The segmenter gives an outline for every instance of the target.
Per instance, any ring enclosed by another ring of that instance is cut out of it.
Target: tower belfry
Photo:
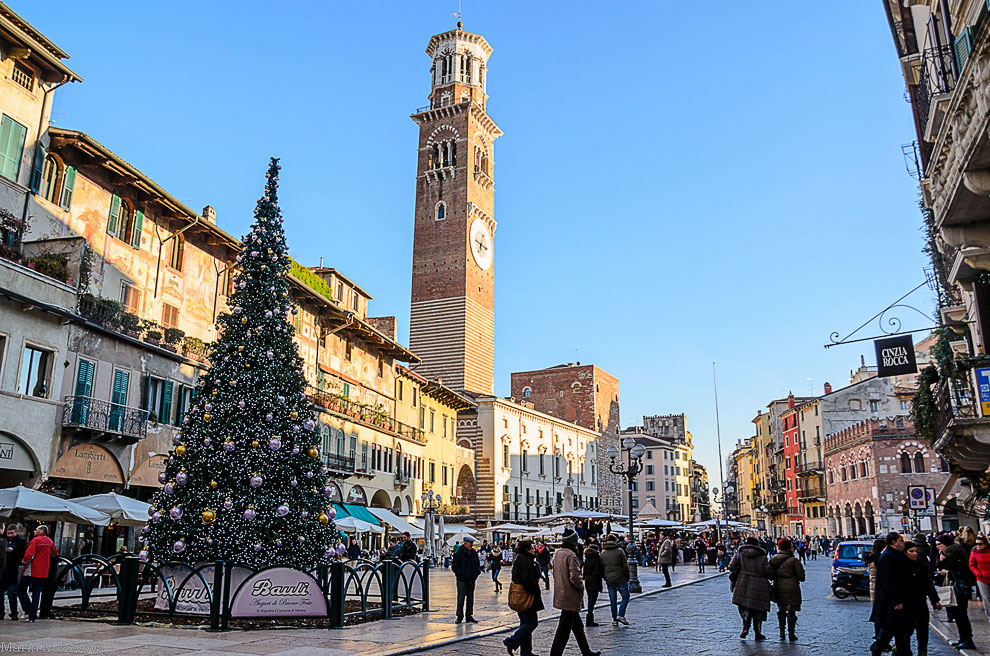
[[[457,390],[490,394],[494,392],[494,168],[493,145],[502,132],[487,113],[487,62],[493,51],[483,36],[464,31],[458,21],[458,28],[432,37],[425,51],[431,59],[429,105],[410,117],[420,127],[417,172],[409,348],[423,359],[416,371],[431,378],[442,378],[445,384]]]

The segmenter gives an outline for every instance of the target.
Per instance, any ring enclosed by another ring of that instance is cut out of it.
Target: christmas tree
[[[161,562],[176,560],[193,563],[227,558],[257,567],[286,565],[308,570],[329,557],[337,538],[326,468],[321,465],[319,438],[311,406],[304,392],[305,382],[288,315],[298,312],[290,303],[286,274],[290,265],[277,197],[279,160],[271,159],[264,196],[257,203],[254,222],[237,259],[239,269],[229,301],[232,312],[221,315],[216,323],[221,335],[211,349],[209,370],[204,374],[159,480],[164,485],[155,495],[140,557]]]

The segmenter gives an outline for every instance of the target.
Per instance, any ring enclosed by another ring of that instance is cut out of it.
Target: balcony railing
[[[923,51],[919,74],[919,83],[915,90],[915,103],[922,132],[926,129],[930,117],[933,101],[936,96],[949,93],[954,89],[956,80],[955,65],[955,55],[951,46],[940,46]]]
[[[412,482],[412,477],[408,474],[400,471],[396,471],[394,477],[395,485],[400,486],[409,486]]]
[[[808,476],[818,474],[824,472],[824,465],[821,457],[817,453],[812,457],[799,458],[796,464],[796,473],[800,476]]]
[[[340,473],[349,474],[355,472],[355,458],[353,454],[348,456],[330,453],[324,454],[326,466],[330,471]]]
[[[941,377],[935,386],[934,397],[936,407],[935,428],[936,439],[941,438],[952,420],[963,418],[975,418],[980,416],[975,395],[972,385],[970,372],[966,372],[965,378]]]
[[[797,515],[803,515],[799,506],[792,506],[788,505],[786,509],[788,515],[794,516]]]
[[[893,30],[898,57],[901,58],[918,53],[918,44],[913,20],[909,18],[904,20],[894,21],[893,26]]]
[[[782,501],[773,501],[775,502],[768,503],[766,507],[768,512],[771,514],[778,514],[785,511],[786,507],[786,503]]]
[[[116,435],[136,441],[146,437],[149,411],[82,396],[70,396],[65,399],[63,411],[62,425],[79,429],[86,429],[99,433]]]
[[[822,481],[815,481],[811,482],[805,482],[798,490],[798,497],[803,500],[814,499],[824,499],[826,496],[824,484]]]

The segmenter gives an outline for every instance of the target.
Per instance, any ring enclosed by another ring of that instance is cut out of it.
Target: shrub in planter
[[[26,259],[26,262],[29,267],[47,276],[64,282],[69,279],[68,259],[65,255],[50,253],[42,253]]]
[[[135,315],[125,311],[122,311],[119,316],[119,321],[121,330],[128,334],[135,335],[140,332],[141,324],[141,320]]]
[[[177,346],[181,340],[185,337],[184,331],[176,328],[166,328],[164,331],[164,342],[170,346]]]
[[[147,320],[143,322],[144,334],[145,340],[150,342],[157,343],[162,339],[163,335],[161,328],[157,322]]]

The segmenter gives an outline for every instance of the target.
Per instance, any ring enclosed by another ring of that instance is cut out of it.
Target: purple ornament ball
[[[288,506],[284,504],[280,504],[276,509],[276,515],[279,517],[284,517],[288,514],[290,510]]]
[[[233,505],[232,500],[228,499],[223,502],[223,507],[228,510],[232,509]]]
[[[290,452],[294,455],[298,455],[300,451],[298,447],[293,447],[292,451]]]
[[[257,514],[254,509],[249,507],[244,511],[243,515],[243,519],[248,521],[252,521],[256,518]]]
[[[271,438],[269,441],[269,446],[272,451],[278,451],[281,447],[281,441],[277,438]]]
[[[290,486],[295,487],[298,485],[298,481],[294,478],[290,480]]]
[[[253,548],[255,552],[260,552],[262,549],[263,548],[261,544],[259,543],[255,543],[253,547]]]
[[[173,545],[173,550],[177,553],[181,553],[185,550],[186,544],[184,540],[177,540]]]
[[[250,483],[251,487],[256,489],[260,487],[263,483],[262,477],[258,475],[255,475],[250,478]]]
[[[183,511],[180,507],[176,506],[170,510],[169,515],[173,520],[178,520],[183,516]]]
[[[271,422],[273,419],[273,414],[271,413],[267,413],[265,417],[266,421]]]
[[[167,481],[167,477],[166,473],[163,471],[159,473],[158,478],[159,483],[163,484],[164,485]]]
[[[176,483],[182,486],[187,485],[189,477],[186,472],[181,472],[176,475]]]

